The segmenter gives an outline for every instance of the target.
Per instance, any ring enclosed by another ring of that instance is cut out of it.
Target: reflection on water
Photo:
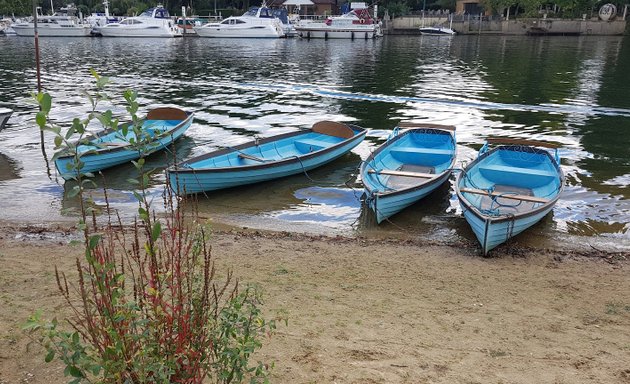
[[[205,39],[42,39],[41,50],[44,88],[54,97],[53,118],[66,126],[72,118],[86,113],[90,106],[81,92],[90,85],[89,67],[111,77],[114,111],[123,115],[122,88],[138,89],[142,111],[160,105],[175,105],[195,112],[196,119],[184,138],[177,143],[177,153],[152,156],[148,165],[159,170],[152,178],[151,194],[160,197],[164,183],[163,169],[175,158],[196,156],[214,149],[302,128],[324,119],[352,122],[370,129],[367,139],[349,155],[318,170],[280,180],[200,196],[199,206],[203,215],[247,226],[294,230],[372,233],[406,231],[444,238],[473,239],[463,220],[450,184],[378,227],[362,216],[357,166],[381,143],[398,121],[428,121],[457,126],[459,166],[471,162],[485,137],[496,136],[545,140],[561,144],[562,165],[567,177],[567,188],[552,213],[526,236],[552,243],[567,233],[582,236],[601,235],[613,242],[630,240],[630,155],[630,99],[626,95],[630,77],[630,41],[620,38],[533,38],[518,36],[458,36],[447,39],[412,36],[389,36],[372,41]],[[10,159],[8,164],[0,156],[0,175],[7,172],[15,176],[0,178],[0,207],[4,219],[29,221],[73,219],[78,201],[65,196],[70,187],[53,175],[48,179],[39,147],[39,134],[34,123],[35,105],[29,101],[35,85],[32,41],[26,37],[0,38],[0,103],[10,103],[15,111],[10,125],[0,136],[0,152]],[[97,180],[98,188],[89,192],[97,205],[104,205],[103,185],[107,185],[110,201],[128,218],[135,214],[135,204],[128,179],[136,176],[134,167],[125,165],[103,172],[106,181]],[[16,195],[30,196],[22,202],[9,198]],[[52,154],[52,138],[48,136],[47,151]]]

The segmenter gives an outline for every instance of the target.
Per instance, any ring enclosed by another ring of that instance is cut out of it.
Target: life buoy
[[[364,19],[360,19],[360,23],[362,24],[366,21]]]

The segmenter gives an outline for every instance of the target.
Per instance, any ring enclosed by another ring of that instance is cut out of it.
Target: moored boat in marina
[[[456,192],[465,217],[482,247],[482,252],[486,254],[495,247],[524,231],[539,221],[552,210],[564,187],[564,175],[560,166],[557,146],[546,143],[525,140],[489,139],[480,151],[477,159],[470,164],[458,175],[456,183]],[[556,148],[553,156],[544,148]],[[489,144],[500,144],[490,150]]]
[[[194,31],[201,37],[208,37],[215,38],[219,37],[232,38],[275,38],[286,37],[285,28],[280,20],[274,15],[274,11],[266,6],[264,2],[261,7],[251,7],[247,12],[240,16],[231,16],[221,21],[194,27]]]
[[[422,20],[422,25],[419,29],[421,35],[436,36],[451,36],[456,34],[456,31],[452,29],[452,24],[453,20],[452,16],[449,16],[450,21],[449,28],[442,25],[437,25],[430,27],[424,27],[424,17]]]
[[[76,148],[81,166],[77,167],[75,154],[67,151],[55,155],[55,165],[61,177],[65,179],[76,179],[79,174],[93,173],[110,167],[128,162],[150,154],[164,148],[183,135],[192,123],[193,114],[177,108],[162,107],[154,109],[149,112],[144,120],[139,122],[139,134],[128,124],[126,129],[123,124],[117,130],[109,129],[103,130],[85,138]]]
[[[323,22],[311,22],[307,20],[301,21],[295,25],[296,34],[303,38],[345,39],[371,39],[382,35],[381,23],[376,20],[370,13],[369,8],[363,3],[352,3],[356,8],[340,16],[333,16],[329,17]]]
[[[363,198],[366,204],[375,215],[378,224],[426,196],[448,180],[455,162],[456,152],[455,127],[433,124],[411,123],[400,123],[394,130],[388,140],[383,144],[362,163],[360,170],[361,177],[364,187],[364,193]],[[400,131],[401,127],[408,130]]]
[[[101,35],[100,28],[108,24],[121,22],[122,17],[112,16],[109,12],[109,4],[108,0],[104,0],[103,3],[104,8],[104,12],[100,13],[93,13],[84,20],[92,26],[92,35]]]
[[[446,35],[447,36],[455,35],[456,33],[455,31],[450,28],[439,26],[436,26],[432,27],[420,27],[420,31],[421,35],[438,36]]]
[[[171,18],[168,11],[161,5],[158,5],[154,8],[148,9],[138,16],[126,18],[117,23],[108,23],[100,28],[100,32],[103,37],[152,37],[169,38],[182,36],[182,31]]]
[[[77,17],[77,9],[72,3],[66,7],[62,8],[51,16],[45,16],[41,15],[41,8],[37,7],[38,36],[43,37],[81,37],[90,36],[92,28],[90,24],[84,22]],[[34,36],[34,20],[11,24],[12,28],[18,36]]]
[[[278,135],[215,151],[187,160],[167,169],[167,175],[171,188],[178,194],[192,194],[266,181],[305,172],[330,162],[346,154],[363,140],[367,131],[359,126],[329,121],[320,121],[309,129]]]

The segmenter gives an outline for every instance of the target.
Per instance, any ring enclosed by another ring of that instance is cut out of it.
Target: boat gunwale
[[[430,127],[423,127],[417,126],[403,132],[392,139],[390,144],[386,143],[382,145],[367,158],[362,164],[360,171],[361,178],[363,181],[364,170],[369,161],[373,160],[376,155],[387,149],[395,142],[407,135],[421,130],[425,131],[429,130],[434,131],[439,131],[443,134],[451,136],[454,146],[454,151],[449,166],[445,171],[438,173],[433,177],[420,184],[410,187],[387,192],[377,192],[374,195],[380,198],[400,195],[412,192],[429,187],[439,182],[439,184],[446,181],[444,178],[448,179],[452,173],[452,169],[456,161],[456,153],[457,151],[455,139],[451,131],[442,128]],[[363,184],[366,190],[372,195],[373,191],[365,182]]]
[[[331,146],[324,148],[299,156],[294,156],[273,161],[269,161],[259,164],[252,164],[224,167],[215,167],[193,168],[186,167],[183,165],[193,163],[230,153],[234,153],[257,145],[273,142],[284,139],[297,136],[305,135],[313,132],[311,128],[282,134],[247,142],[233,147],[219,149],[180,162],[167,168],[166,172],[183,174],[188,173],[204,174],[219,173],[238,172],[254,170],[271,168],[289,164],[301,162],[315,157],[319,157],[325,154],[354,141],[363,139],[367,132],[365,128],[356,125],[343,123],[356,132],[353,136]]]
[[[172,132],[176,131],[191,121],[194,116],[194,112],[183,111],[187,114],[187,118],[171,128],[153,137],[151,141],[145,144],[148,145],[157,142],[161,139],[172,135]],[[98,156],[109,153],[115,153],[121,151],[130,151],[131,144],[127,142],[123,145],[114,147],[108,147],[98,148],[90,151],[86,154],[80,156]],[[92,141],[117,131],[112,128],[107,128],[107,129],[99,131],[85,137],[84,140]],[[71,154],[57,156],[57,160],[66,160],[75,157]],[[121,126],[133,124],[131,122],[126,122],[119,126],[119,131]],[[138,121],[143,124],[147,121],[146,117]],[[74,145],[85,145],[75,142]],[[102,143],[96,143],[97,146]]]
[[[564,189],[565,176],[560,166],[553,157],[549,151],[532,146],[524,145],[500,145],[479,156],[457,175],[455,186],[455,190],[460,203],[464,206],[462,210],[472,212],[478,218],[490,225],[507,221],[513,221],[533,216],[553,207],[558,200]],[[467,170],[472,168],[490,155],[506,148],[515,148],[533,150],[535,153],[544,154],[550,159],[556,170],[560,181],[560,187],[555,196],[536,208],[526,211],[508,215],[492,216],[481,213],[463,194],[460,190],[460,182]]]

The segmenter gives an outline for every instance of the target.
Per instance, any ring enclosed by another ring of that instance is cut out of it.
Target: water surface
[[[471,161],[486,137],[493,136],[545,140],[561,144],[562,167],[567,177],[567,186],[552,214],[517,240],[529,244],[552,246],[566,242],[630,249],[630,96],[630,41],[621,37],[587,37],[459,36],[453,37],[390,36],[374,41],[203,39],[169,39],[45,38],[40,39],[43,87],[54,96],[53,117],[63,125],[90,109],[83,92],[91,89],[90,67],[111,78],[114,111],[123,114],[122,90],[132,88],[139,92],[142,112],[159,105],[172,105],[196,112],[195,122],[177,148],[177,158],[196,156],[210,150],[305,127],[323,119],[350,122],[370,129],[365,141],[342,159],[305,175],[199,196],[201,214],[214,220],[244,226],[270,229],[377,236],[404,233],[440,240],[453,241],[475,239],[463,219],[451,183],[377,228],[360,206],[361,186],[357,170],[360,162],[383,141],[398,121],[426,121],[457,126],[459,167]],[[0,137],[0,218],[17,222],[75,221],[78,202],[66,192],[71,189],[48,166],[42,155],[30,94],[36,90],[33,40],[20,37],[0,37],[0,101],[17,110]],[[112,204],[128,219],[136,213],[131,184],[125,180],[136,173],[130,164],[103,172]],[[150,165],[163,170],[173,154],[151,156]],[[152,177],[152,192],[158,197],[165,183],[162,171]],[[104,204],[103,191],[93,191],[96,204]],[[44,144],[49,159],[53,155],[52,137]]]

